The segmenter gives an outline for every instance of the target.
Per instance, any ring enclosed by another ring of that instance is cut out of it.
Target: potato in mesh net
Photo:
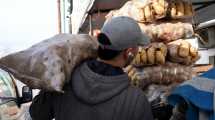
[[[148,35],[151,40],[151,42],[162,42],[166,43],[180,39],[187,38],[189,38],[193,36],[194,34],[194,32],[192,24],[188,22],[168,21],[170,22],[158,21],[157,22],[150,24],[139,23],[139,25],[142,31],[143,32]]]
[[[191,45],[190,43],[185,40],[179,39],[181,40],[174,41],[167,44],[168,52],[168,60],[174,62],[183,64],[188,65],[194,64],[200,57],[199,53],[198,55],[198,50],[192,46]]]
[[[170,1],[169,7],[170,17],[173,19],[177,19],[181,18],[179,19],[184,18],[182,19],[186,18],[195,16],[194,15],[194,12],[192,4],[189,0],[174,0]]]
[[[183,65],[176,63],[167,62],[166,64],[162,65],[151,66],[145,67],[138,67],[130,66],[125,70],[128,74],[128,75],[131,79],[131,84],[138,86],[142,88],[143,88],[151,84],[157,84],[168,85],[174,83],[180,83],[186,80],[189,80],[192,76],[192,66]]]
[[[106,17],[108,19],[113,18],[111,17],[123,16],[127,16],[132,18],[139,22],[143,22],[143,23],[147,22],[152,22],[165,17],[167,13],[168,6],[168,2],[165,0],[144,0],[146,1],[138,0],[132,0],[134,1],[129,1],[124,4],[123,7],[122,7],[118,10],[111,11]]]
[[[167,48],[165,44],[164,43],[160,43],[156,42],[158,43],[152,43],[149,45],[145,47],[139,47],[138,52],[133,62],[134,65],[137,66],[142,66],[160,64],[164,64],[166,60],[167,50]]]

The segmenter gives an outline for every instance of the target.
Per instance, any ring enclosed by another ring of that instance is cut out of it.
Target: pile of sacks
[[[190,79],[192,76],[192,66],[200,57],[197,48],[194,47],[186,40],[194,36],[194,31],[192,23],[192,19],[194,15],[194,12],[190,1],[182,0],[143,0],[145,1],[137,0],[127,1],[123,7],[118,10],[111,11],[106,17],[108,21],[108,19],[119,16],[129,16],[137,21],[142,31],[150,37],[151,43],[147,46],[143,46],[139,47],[139,51],[134,60],[132,66],[133,69],[126,70],[131,78],[133,83],[141,87],[145,86],[144,82],[149,83],[145,81],[151,81],[151,84],[159,84],[177,82],[177,81],[181,82]],[[152,81],[151,78],[156,78]],[[156,76],[155,74],[162,74]],[[179,77],[183,75],[186,77]],[[161,68],[164,71],[160,71]],[[177,77],[172,77],[175,75]]]
[[[140,48],[132,64],[125,69],[131,79],[131,84],[142,88],[148,97],[150,102],[155,101],[159,101],[159,103],[155,102],[156,104],[163,103],[167,103],[165,99],[173,88],[184,81],[191,79],[192,75],[192,66],[200,57],[197,48],[193,47],[188,40],[194,36],[194,31],[192,21],[194,15],[194,11],[192,5],[190,1],[182,0],[133,0],[127,2],[123,7],[118,10],[111,11],[106,17],[108,21],[108,19],[119,16],[129,16],[137,21],[142,31],[143,32],[148,35],[151,41],[150,45],[138,47]],[[157,89],[158,86],[163,89]]]
[[[123,7],[118,10],[111,11],[106,17],[108,19],[115,16],[126,16],[131,17],[137,21],[141,23],[148,22],[153,22],[166,17],[173,19],[183,18],[187,17],[186,18],[192,17],[194,13],[191,2],[190,1],[174,0],[132,0],[133,1],[128,1]]]

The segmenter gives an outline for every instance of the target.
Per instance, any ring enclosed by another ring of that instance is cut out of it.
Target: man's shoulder
[[[90,60],[85,60],[83,61],[77,65],[75,66],[74,70],[78,70],[77,69],[82,67],[88,63],[89,61]]]
[[[95,59],[87,59],[83,61],[82,62],[75,66],[74,71],[79,71],[84,70],[81,68],[87,69],[85,68],[91,69],[89,67],[89,63],[91,63],[93,61],[98,61]]]
[[[80,64],[76,65],[74,69],[73,70],[72,75],[78,72],[79,73],[82,69],[83,71],[83,67],[87,67],[87,63],[88,61],[86,59],[84,62],[83,60]]]

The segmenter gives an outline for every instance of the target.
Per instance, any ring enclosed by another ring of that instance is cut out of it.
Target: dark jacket
[[[65,85],[64,89],[65,93],[63,94],[41,92],[34,100],[30,108],[30,113],[33,119],[34,120],[49,120],[53,118],[56,120],[152,120],[151,108],[143,92],[139,89],[135,87],[129,86],[129,79],[127,75],[122,70],[122,69],[105,64],[96,60],[88,60],[75,69],[74,73],[72,75],[72,79],[69,84]]]

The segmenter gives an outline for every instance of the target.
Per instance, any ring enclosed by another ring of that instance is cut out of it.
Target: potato
[[[164,54],[160,51],[156,51],[155,57],[156,55],[156,63],[159,64],[164,64],[165,62],[165,58]]]
[[[147,58],[148,64],[155,64],[155,48],[154,47],[150,47],[147,51]]]
[[[153,21],[153,16],[152,11],[149,5],[148,5],[144,8],[145,18],[147,22],[149,22]]]
[[[190,47],[190,43],[186,42],[187,41],[183,41],[182,40],[181,45],[179,48],[179,52],[178,53],[180,57],[184,57],[184,58],[189,56]]]
[[[141,49],[141,54],[140,52],[141,56],[140,55],[141,59],[141,63],[144,64],[142,65],[147,64],[147,54],[145,50],[146,49]]]
[[[196,57],[198,54],[198,52],[196,48],[192,47],[190,47],[190,54],[192,57]]]
[[[184,10],[184,5],[182,1],[178,0],[177,2],[176,0],[176,5],[177,13],[177,17],[180,17],[184,16],[185,11]]]
[[[187,3],[189,2],[184,2],[185,14],[187,16],[193,16],[193,11],[192,4]]]
[[[139,51],[135,58],[135,63],[136,65],[140,65],[141,63],[141,58],[140,53]]]
[[[173,1],[170,5],[170,7],[171,17],[175,18],[177,15],[177,10],[176,5]]]
[[[154,2],[153,4],[152,2],[152,6],[154,10],[154,11],[156,14],[157,15],[162,17],[165,13],[166,15],[165,10],[164,6],[163,6],[156,2]]]

